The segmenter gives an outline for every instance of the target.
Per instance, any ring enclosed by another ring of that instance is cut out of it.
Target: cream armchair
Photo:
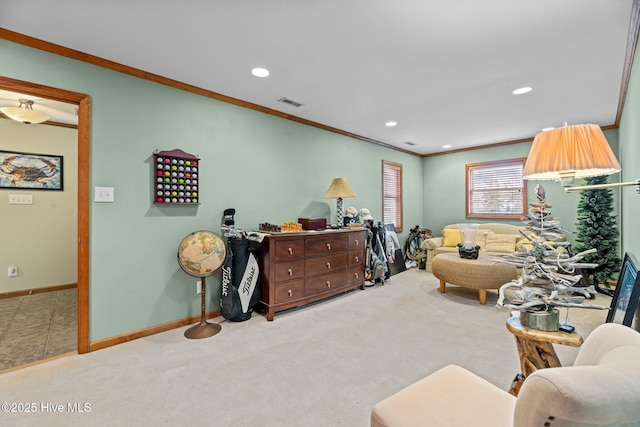
[[[587,337],[578,354],[574,366],[543,369],[536,371],[525,380],[517,398],[459,366],[449,365],[376,404],[371,412],[371,427],[483,427],[535,427],[640,426],[640,333],[630,328],[618,324],[608,323],[599,326]]]

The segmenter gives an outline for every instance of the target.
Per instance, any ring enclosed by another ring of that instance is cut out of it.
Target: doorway
[[[78,106],[77,147],[78,162],[77,169],[77,191],[78,195],[77,206],[77,323],[77,351],[81,354],[89,352],[89,222],[90,192],[90,99],[89,95],[79,93],[0,76],[0,89],[77,105]]]

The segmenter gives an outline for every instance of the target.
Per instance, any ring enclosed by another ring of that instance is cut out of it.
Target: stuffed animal
[[[358,212],[356,208],[354,207],[348,207],[345,212],[344,221],[344,226],[348,226],[352,224],[357,224],[358,222]]]
[[[373,225],[374,219],[370,212],[370,210],[366,208],[361,208],[359,213],[360,221],[363,225]]]

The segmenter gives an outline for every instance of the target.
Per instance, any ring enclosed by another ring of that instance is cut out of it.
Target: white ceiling
[[[591,123],[607,126],[616,123],[633,0],[206,0],[164,1],[152,0],[112,0],[99,2],[83,0],[0,0],[0,27],[341,130],[419,154],[427,154],[534,137],[541,129],[564,124]],[[255,78],[249,71],[256,66],[270,69],[269,78]],[[510,92],[525,85],[535,89],[527,95],[515,96]],[[300,108],[277,102],[282,96],[304,104]],[[384,127],[390,119],[399,123],[395,128]],[[35,108],[47,106],[47,100],[36,101]]]

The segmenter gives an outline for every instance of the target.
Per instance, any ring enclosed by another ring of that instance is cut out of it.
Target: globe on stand
[[[185,331],[185,337],[192,339],[198,339],[210,337],[216,334],[221,330],[221,325],[214,323],[210,323],[206,321],[206,285],[205,278],[215,273],[223,264],[226,257],[226,248],[224,240],[217,234],[213,232],[205,230],[200,230],[186,236],[179,245],[177,256],[180,267],[188,274],[195,277],[201,278],[201,316],[200,323],[191,327]]]

